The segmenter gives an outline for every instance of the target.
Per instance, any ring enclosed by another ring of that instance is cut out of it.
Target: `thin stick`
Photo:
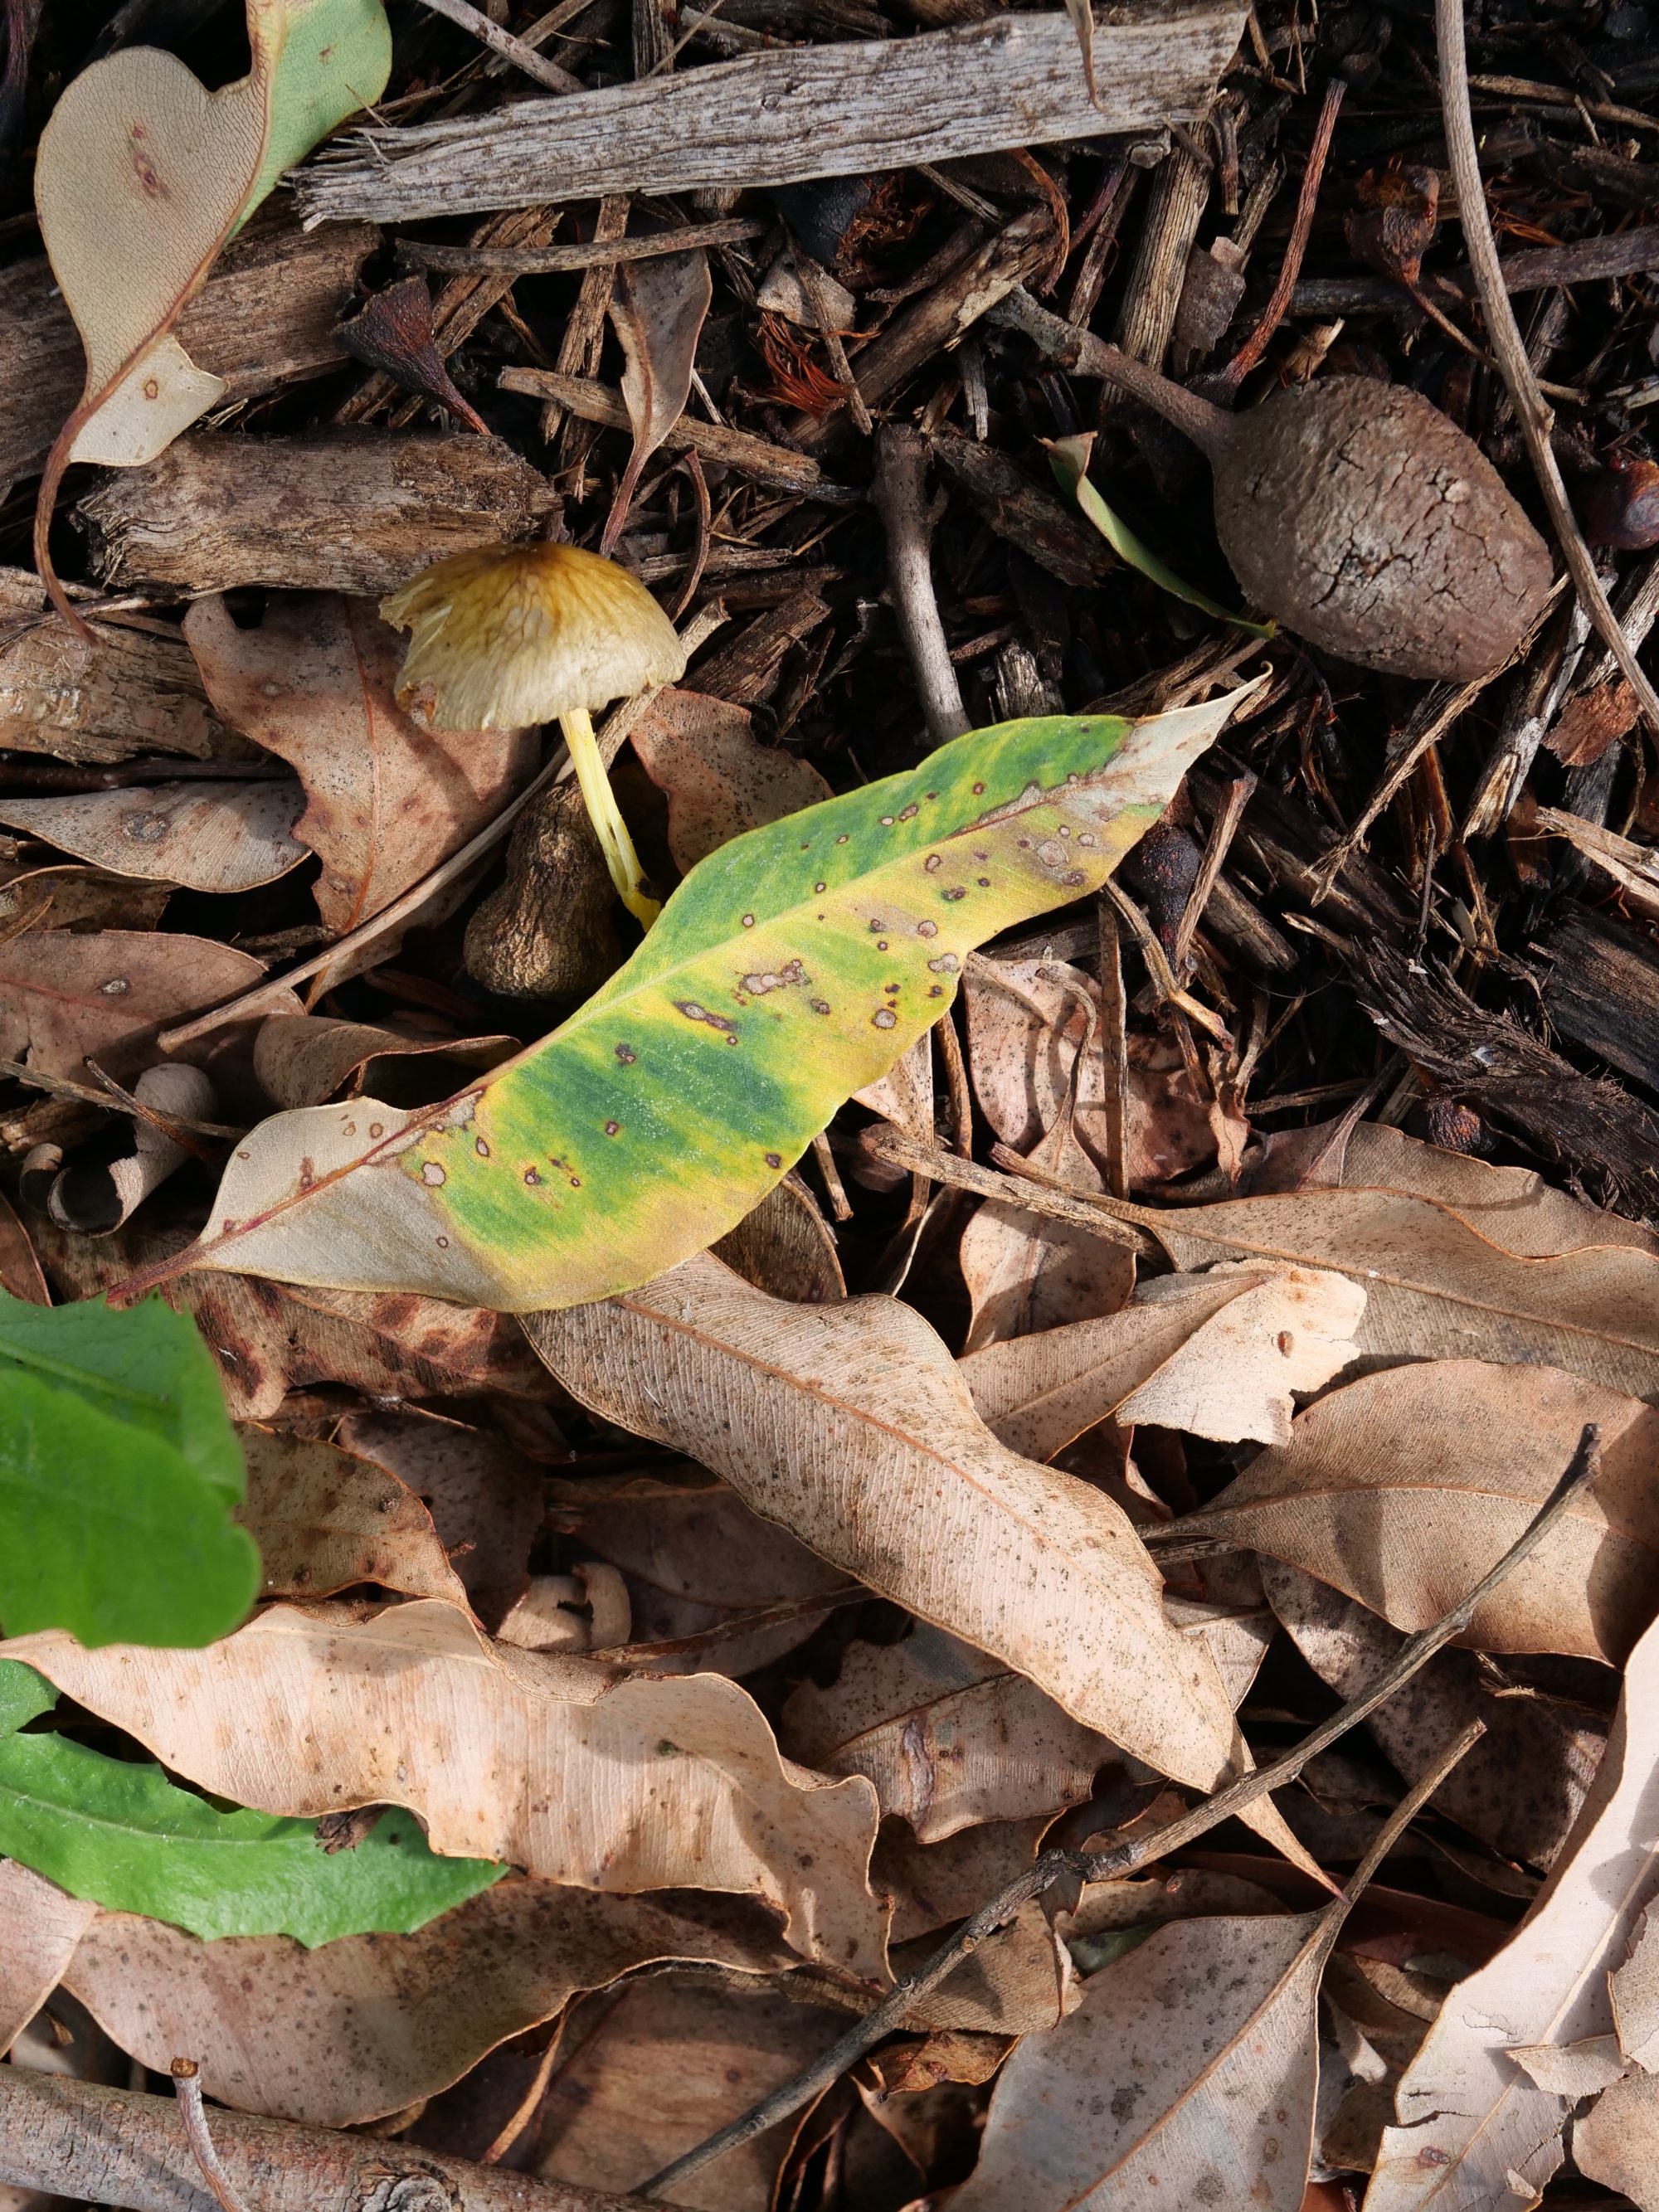
[[[1554,418],[1539,387],[1506,289],[1484,194],[1469,95],[1462,0],[1435,0],[1443,125],[1465,242],[1492,345],[1533,464],[1555,534],[1580,599],[1634,693],[1650,732],[1659,737],[1659,697],[1612,610],[1571,508],[1550,439]]]
[[[916,2005],[1029,1902],[1066,1875],[1085,1882],[1120,1879],[1151,1859],[1164,1857],[1297,1777],[1310,1759],[1378,1707],[1471,1620],[1480,1603],[1527,1558],[1595,1479],[1600,1469],[1601,1431],[1589,1424],[1569,1468],[1528,1527],[1492,1569],[1437,1624],[1408,1640],[1378,1680],[1277,1759],[1240,1778],[1170,1825],[1103,1851],[1053,1849],[976,1912],[915,1972],[902,1978],[881,2002],[812,2064],[745,2113],[645,2183],[641,2194],[660,2197],[728,2151],[747,2142],[808,2103],[902,2023]]]
[[[1230,783],[1221,808],[1213,822],[1196,878],[1177,929],[1170,965],[1177,980],[1188,974],[1193,941],[1222,866],[1259,779],[1247,769]]]
[[[577,78],[494,22],[488,15],[463,0],[421,0],[421,4],[462,28],[549,91],[564,94],[584,92],[588,88]]]
[[[575,271],[605,264],[633,263],[693,248],[739,243],[764,235],[769,225],[752,217],[732,217],[680,227],[639,237],[592,240],[539,249],[474,247],[399,240],[399,256],[443,272],[506,274],[519,276]]]
[[[937,746],[964,733],[971,726],[951,658],[932,579],[930,550],[935,519],[927,504],[925,486],[927,448],[921,434],[908,425],[890,424],[880,433],[873,497],[886,532],[890,588],[932,740]]]
[[[159,1035],[158,1046],[167,1052],[231,1022],[246,1018],[303,981],[398,925],[500,842],[528,803],[551,782],[566,779],[573,771],[567,750],[561,746],[529,785],[477,835],[375,915],[282,975],[268,978],[240,996]],[[608,766],[628,733],[660,687],[653,687],[615,709],[597,737],[600,753]],[[724,605],[714,603],[700,611],[680,635],[689,659],[726,619]]]
[[[1084,1200],[1039,1184],[1024,1182],[1011,1174],[1001,1174],[920,1140],[890,1126],[866,1132],[861,1140],[870,1152],[899,1167],[1042,1217],[1056,1219],[1099,1236],[1103,1241],[1152,1254],[1160,1249],[1132,1227]]]
[[[1335,75],[1328,82],[1305,167],[1292,228],[1273,291],[1254,331],[1214,380],[1217,398],[1224,404],[1236,393],[1246,375],[1258,364],[1290,306],[1304,255],[1336,119],[1346,90],[1346,80]]]
[[[171,2072],[187,2139],[203,2177],[224,2212],[247,2212],[215,2148],[207,2123],[197,2061],[175,2057],[171,2063]]]
[[[1379,781],[1358,818],[1310,872],[1314,888],[1313,903],[1318,904],[1330,893],[1351,858],[1363,848],[1370,828],[1416,769],[1422,758],[1480,696],[1498,672],[1493,672],[1449,692],[1437,705],[1431,703],[1421,729],[1407,742]],[[1536,630],[1535,623],[1524,645],[1528,647]]]

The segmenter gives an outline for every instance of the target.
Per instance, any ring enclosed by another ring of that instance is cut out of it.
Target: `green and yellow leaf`
[[[710,1244],[759,1203],[848,1096],[878,1079],[951,1006],[967,954],[996,933],[1095,891],[1167,803],[1188,765],[1212,740],[1249,690],[1135,723],[1115,717],[1039,718],[968,734],[917,768],[732,840],[693,870],[628,963],[560,1030],[441,1106],[404,1113],[368,1099],[283,1114],[260,1126],[233,1158],[202,1239],[167,1269],[219,1268],[344,1289],[415,1291],[507,1311],[566,1306],[632,1288]]]

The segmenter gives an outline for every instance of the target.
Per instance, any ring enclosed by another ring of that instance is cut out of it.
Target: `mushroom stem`
[[[649,896],[644,887],[644,876],[630,835],[618,809],[587,710],[573,708],[559,718],[582,797],[618,896],[644,929],[649,930],[661,911],[660,903]]]

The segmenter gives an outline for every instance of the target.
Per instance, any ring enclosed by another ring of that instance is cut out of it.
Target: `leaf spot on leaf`
[[[756,919],[753,914],[744,914],[741,918],[742,926],[747,929],[754,927]]]
[[[987,787],[983,781],[975,781],[971,787],[972,793],[976,796],[984,794]]]
[[[429,1186],[440,1186],[447,1182],[447,1173],[441,1164],[435,1161],[427,1161],[422,1164],[421,1176],[422,1182]]]
[[[752,996],[760,996],[777,989],[810,982],[811,979],[805,975],[802,962],[797,957],[785,963],[781,969],[775,971],[759,971],[742,975],[739,979],[739,989]]]
[[[826,884],[822,881],[817,881],[813,887],[816,894],[823,894],[827,889]]]
[[[820,999],[815,999],[810,1001],[812,1011],[821,1015],[828,1015],[832,1012],[830,1003]]]
[[[637,1056],[633,1048],[625,1042],[618,1042],[615,1048],[615,1056],[620,1064],[629,1066],[636,1062]]]
[[[849,833],[840,833],[835,842],[839,845],[844,845],[849,842]]]
[[[884,815],[879,817],[880,825],[885,827],[894,826],[895,817]]]
[[[967,893],[965,885],[946,889],[943,896],[947,901],[957,902],[964,898]]]
[[[620,1133],[621,1124],[615,1120],[606,1121],[604,1126],[605,1133],[608,1136],[614,1136]]]
[[[919,811],[918,805],[914,802],[902,809],[896,818],[901,822],[907,822],[915,817]]]
[[[688,1020],[708,1025],[735,1038],[735,1024],[709,1010],[695,1000],[672,1001],[675,1006]]]
[[[877,1010],[872,1017],[872,1025],[883,1030],[890,1029],[896,1026],[897,1018],[896,1012],[890,1008],[884,1006]]]
[[[487,1141],[483,1137],[475,1139],[475,1151],[479,1157],[488,1158],[490,1155],[490,1148]]]
[[[933,854],[927,856],[924,863],[925,871],[931,873],[938,872],[942,866],[942,856],[937,854]]]
[[[944,974],[955,974],[959,967],[958,957],[951,952],[946,952],[928,962],[927,965],[931,971]]]
[[[523,1181],[526,1186],[533,1187],[540,1185],[543,1180],[537,1170],[532,1167],[524,1171]]]
[[[765,1163],[769,1169],[775,1170],[781,1169],[782,1164],[781,1156],[775,1152],[769,1152],[764,1156]]]
[[[917,924],[917,933],[923,938],[932,938],[938,934],[938,925],[931,920],[924,920]]]
[[[106,981],[100,987],[100,994],[111,997],[118,997],[127,994],[131,988],[129,979],[125,976],[116,976]]]

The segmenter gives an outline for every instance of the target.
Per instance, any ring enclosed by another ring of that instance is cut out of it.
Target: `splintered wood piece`
[[[145,468],[113,471],[80,505],[98,572],[107,583],[170,585],[207,592],[247,584],[372,595],[389,591],[441,556],[527,537],[549,511],[551,495],[539,473],[501,443],[468,433],[434,437],[335,428],[283,439],[187,434]]]
[[[360,270],[380,241],[374,227],[355,224],[306,234],[290,219],[260,225],[254,235],[240,237],[223,252],[204,290],[180,318],[178,337],[197,364],[227,380],[226,403],[252,398],[294,380],[319,375],[348,358],[336,328]],[[45,258],[9,268],[0,295],[0,386],[8,397],[0,421],[0,486],[36,471],[60,428],[83,373],[82,343]]]
[[[306,218],[409,220],[629,191],[681,193],[698,188],[769,186],[1130,131],[1193,112],[1234,52],[1246,14],[1236,0],[1206,0],[1177,14],[1141,3],[1112,11],[1096,33],[1098,104],[1091,101],[1070,21],[1061,13],[1001,16],[963,28],[905,38],[750,54],[733,61],[545,101],[529,99],[482,117],[356,132],[352,149],[300,173],[297,185]]]
[[[92,623],[90,640],[79,636],[55,613],[41,613],[45,593],[33,572],[0,568],[0,747],[89,764],[112,763],[155,751],[198,758],[251,758],[252,749],[222,728],[209,707],[193,661],[182,641],[113,624]]]
[[[692,450],[707,461],[727,466],[760,483],[820,498],[833,494],[838,502],[863,498],[838,486],[827,485],[817,460],[748,433],[682,415],[663,440],[667,451]],[[629,428],[627,404],[613,387],[599,381],[536,368],[504,368],[497,380],[501,389],[550,399],[583,421],[611,428]]]

